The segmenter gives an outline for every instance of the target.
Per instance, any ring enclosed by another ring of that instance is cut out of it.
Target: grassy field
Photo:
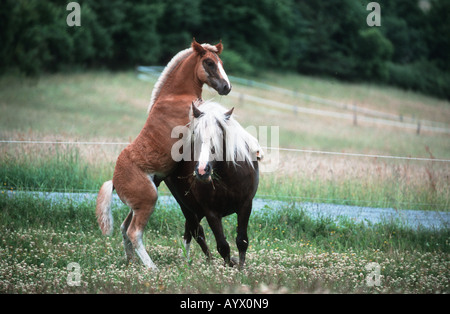
[[[3,234],[0,244],[0,293],[296,293],[301,292],[328,293],[450,293],[449,231],[413,231],[390,225],[374,225],[369,228],[346,220],[336,222],[327,219],[311,220],[298,208],[289,205],[275,216],[269,208],[253,214],[249,230],[250,243],[245,270],[240,271],[235,268],[223,267],[223,261],[215,250],[215,240],[209,228],[205,228],[207,241],[213,252],[213,260],[208,264],[198,244],[192,244],[190,261],[186,261],[183,251],[182,238],[184,221],[180,210],[159,203],[145,232],[145,244],[150,255],[159,268],[157,273],[150,272],[137,262],[127,266],[118,225],[111,237],[102,237],[93,214],[94,202],[87,201],[76,207],[68,201],[53,205],[49,200],[33,198],[29,196],[18,196],[14,198],[0,197],[0,222]],[[224,225],[233,253],[238,254],[234,243],[235,215],[224,220]],[[70,286],[67,281],[72,271],[66,267],[74,262],[80,265],[80,286]],[[367,286],[367,278],[371,278],[370,262],[379,265],[379,285]],[[114,209],[114,217],[117,222],[123,220],[128,212],[126,206]]]
[[[125,206],[115,209],[117,226],[112,237],[102,237],[95,221],[92,201],[75,207],[70,201],[52,205],[48,200],[23,196],[10,199],[8,191],[26,190],[57,191],[97,191],[104,181],[111,179],[116,157],[126,145],[17,144],[0,143],[0,181],[2,188],[0,199],[0,222],[3,232],[0,245],[0,293],[37,293],[160,292],[165,293],[192,292],[241,293],[276,292],[449,293],[450,239],[448,230],[407,230],[395,225],[364,226],[348,220],[336,222],[327,219],[311,220],[294,200],[393,208],[449,211],[450,205],[450,166],[447,162],[400,160],[290,152],[280,152],[280,162],[276,171],[262,174],[258,197],[288,200],[291,204],[274,216],[270,207],[252,216],[249,231],[250,244],[247,267],[242,271],[224,267],[215,248],[214,237],[204,222],[208,242],[216,257],[209,265],[195,243],[190,262],[183,259],[182,240],[184,222],[180,210],[160,203],[145,232],[146,248],[161,270],[156,274],[148,272],[137,263],[126,265],[118,225],[128,212]],[[91,73],[46,75],[37,80],[0,77],[0,140],[23,140],[97,142],[129,142],[138,134],[146,119],[146,111],[153,84],[136,79],[136,73],[89,72]],[[278,126],[280,147],[354,153],[450,159],[450,135],[445,133],[412,130],[360,121],[356,126],[349,120],[293,113],[230,96],[220,97],[205,88],[204,99],[213,98],[228,107],[235,106],[237,119],[245,126]],[[410,118],[414,117],[440,127],[450,126],[450,106],[447,102],[400,90],[364,84],[350,84],[289,74],[263,73],[257,80],[305,93]],[[340,112],[348,111],[299,99],[292,95],[283,95],[253,87],[233,84],[233,92],[247,94],[305,107]],[[82,273],[80,287],[67,286],[67,264],[78,262]],[[366,267],[372,261],[380,266],[381,284],[370,288],[365,281],[371,272]],[[225,220],[227,236],[234,252],[235,215]],[[169,193],[163,185],[160,192]]]

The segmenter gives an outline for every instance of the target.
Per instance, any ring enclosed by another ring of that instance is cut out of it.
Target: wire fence
[[[354,153],[338,152],[328,151],[314,150],[293,148],[271,147],[264,147],[261,148],[272,151],[281,151],[327,155],[355,157],[373,158],[386,159],[409,160],[421,161],[442,162],[450,162],[450,159],[427,158],[419,157],[398,156],[370,154]],[[77,141],[55,141],[33,140],[0,140],[0,143],[7,144],[43,144],[66,145],[126,145],[131,144],[128,142],[99,142]]]

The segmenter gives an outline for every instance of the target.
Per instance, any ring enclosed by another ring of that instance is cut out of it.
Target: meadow
[[[250,245],[246,268],[241,271],[223,266],[215,247],[214,237],[204,222],[208,243],[214,253],[214,260],[208,264],[196,244],[192,245],[192,256],[188,262],[184,257],[182,239],[184,222],[180,209],[159,202],[144,235],[146,248],[161,270],[155,274],[143,269],[139,263],[126,264],[118,225],[129,210],[124,206],[115,209],[116,224],[113,236],[103,237],[96,224],[92,200],[76,206],[67,200],[57,204],[42,198],[14,195],[20,190],[96,192],[103,182],[111,178],[116,157],[126,144],[115,145],[0,143],[0,177],[2,185],[0,223],[3,233],[0,245],[0,293],[141,293],[263,293],[334,292],[355,293],[449,293],[450,239],[448,230],[410,230],[394,224],[363,225],[343,218],[338,222],[325,218],[312,220],[300,209],[303,201],[408,209],[448,211],[450,198],[450,166],[448,162],[385,159],[296,152],[281,152],[277,171],[262,173],[257,197],[287,200],[286,207],[275,215],[270,207],[252,215],[249,230]],[[53,142],[109,142],[128,143],[138,134],[145,121],[152,83],[138,80],[135,72],[112,73],[99,72],[45,75],[38,79],[0,77],[0,140],[35,140]],[[240,102],[237,96],[218,97],[205,88],[204,99],[213,98],[228,107],[234,106],[237,119],[245,126],[279,126],[279,147],[351,153],[450,159],[449,134],[422,130],[419,135],[414,130],[362,122],[355,125],[349,120],[295,113],[247,101]],[[260,81],[330,99],[423,121],[423,125],[447,126],[450,122],[450,107],[448,102],[397,89],[361,84],[351,84],[290,74],[268,73],[255,78]],[[306,107],[341,112],[347,111],[296,98],[295,94],[283,95],[244,85],[233,84],[233,91]],[[81,269],[81,286],[69,286],[67,264],[77,262]],[[366,282],[371,270],[365,267],[373,262],[380,266],[380,285],[370,286]],[[228,239],[235,253],[235,215],[224,220]],[[162,185],[159,191],[165,195],[169,191]]]
[[[209,228],[205,228],[208,245],[213,249],[213,260],[208,262],[197,244],[192,244],[190,260],[186,260],[182,242],[184,220],[179,209],[159,204],[146,229],[145,244],[150,255],[160,270],[155,273],[147,270],[138,262],[127,264],[124,254],[120,232],[117,225],[111,237],[102,236],[93,214],[94,201],[75,206],[69,202],[53,203],[47,200],[26,196],[0,197],[2,211],[0,218],[3,234],[0,246],[0,293],[7,293],[446,293],[450,292],[449,231],[410,230],[387,224],[367,226],[343,219],[338,222],[326,218],[312,220],[299,208],[292,204],[274,215],[269,208],[253,214],[249,229],[250,244],[245,268],[241,270],[224,266],[221,257],[215,250],[215,240]],[[233,215],[223,221],[233,253],[238,254],[234,244],[236,220]],[[79,285],[68,285],[72,270],[67,267],[72,263],[78,263],[80,270]],[[378,285],[367,284],[373,270],[370,263],[377,263],[379,270]],[[124,205],[114,209],[114,217],[116,221],[124,220],[128,210]]]

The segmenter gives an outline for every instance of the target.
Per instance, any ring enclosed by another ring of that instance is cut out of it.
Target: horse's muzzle
[[[228,95],[230,93],[232,86],[230,85],[227,84],[229,83],[224,83],[221,87],[217,89],[217,91],[219,94],[220,95]]]
[[[201,181],[207,182],[211,181],[212,169],[208,162],[203,164],[198,162],[194,172],[195,176],[195,178]]]

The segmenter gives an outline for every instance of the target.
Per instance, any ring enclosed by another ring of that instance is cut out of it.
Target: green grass
[[[146,120],[145,111],[136,110],[136,106],[145,106],[150,96],[151,86],[137,80],[133,72],[114,75],[108,72],[92,72],[94,73],[69,75],[59,74],[45,76],[38,80],[26,79],[22,80],[14,77],[0,77],[0,109],[2,113],[0,119],[1,133],[30,133],[40,135],[53,135],[59,138],[64,137],[101,138],[121,136],[124,140],[137,135]]]
[[[57,145],[53,146],[35,147],[18,157],[12,152],[4,152],[0,169],[0,176],[2,180],[3,189],[19,189],[45,191],[53,191],[60,190],[67,191],[90,190],[95,189],[103,183],[102,179],[108,175],[112,175],[111,171],[104,167],[95,166],[84,161],[79,154],[79,150],[73,147],[67,147]]]
[[[209,264],[197,244],[193,243],[190,262],[183,258],[182,239],[184,220],[179,209],[162,204],[158,205],[144,233],[144,244],[160,270],[157,274],[148,271],[138,262],[128,265],[125,260],[120,232],[118,226],[129,210],[124,206],[114,209],[115,231],[111,237],[103,237],[96,223],[94,212],[94,201],[87,201],[76,206],[67,200],[56,204],[44,199],[25,195],[13,197],[2,195],[0,199],[0,224],[4,234],[0,243],[0,293],[167,293],[209,293],[282,292],[286,293],[307,292],[381,293],[399,292],[404,293],[450,293],[449,280],[449,231],[407,230],[394,225],[382,224],[368,227],[346,220],[336,222],[325,218],[312,220],[299,209],[288,206],[275,214],[269,207],[252,215],[249,228],[250,245],[247,256],[246,268],[242,271],[224,266],[219,254],[215,250],[215,242],[209,227],[203,222],[208,243],[213,253],[213,261]],[[380,265],[381,285],[372,287],[366,286],[366,278],[370,272],[365,266],[372,261]],[[67,284],[68,271],[67,265],[72,262],[79,263],[81,270],[81,285],[72,287]],[[238,254],[234,243],[236,218],[234,214],[224,220],[224,227],[233,252]]]

